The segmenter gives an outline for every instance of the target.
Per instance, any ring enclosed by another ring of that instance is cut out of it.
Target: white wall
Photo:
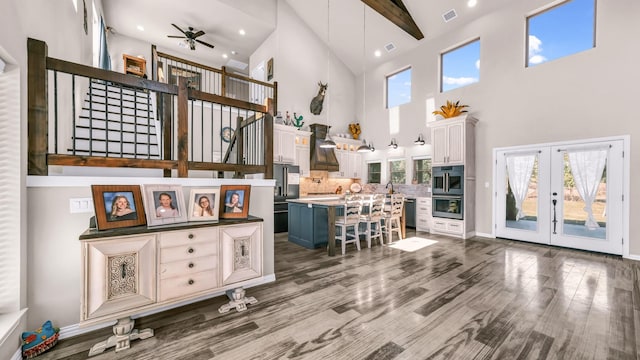
[[[640,29],[640,2],[633,0],[599,1],[597,5],[597,21],[596,48],[531,68],[525,68],[525,16],[548,1],[515,2],[453,32],[427,41],[416,49],[387,62],[368,72],[366,82],[367,115],[363,128],[363,137],[373,140],[378,149],[389,143],[389,132],[377,130],[389,128],[388,112],[384,107],[383,91],[385,75],[408,65],[412,65],[412,103],[400,106],[401,129],[396,136],[401,146],[411,144],[419,131],[427,135],[425,100],[435,95],[437,107],[449,100],[458,100],[470,106],[470,113],[479,119],[476,135],[476,220],[476,230],[481,233],[492,233],[492,195],[493,181],[492,148],[500,147],[600,137],[627,134],[631,134],[631,177],[630,219],[637,218],[640,213],[640,196],[633,186],[633,180],[640,176],[639,159],[633,155],[640,152],[640,143],[632,141],[634,137],[640,135],[640,126],[633,106],[637,100],[637,85],[640,80],[640,70],[635,60],[640,56],[640,47],[635,46]],[[439,55],[441,51],[477,37],[481,39],[481,58],[480,81],[475,84],[439,94]],[[640,233],[640,222],[630,222],[630,254],[640,255],[640,238],[636,234]],[[485,188],[485,181],[491,185]]]
[[[328,53],[327,46],[298,16],[286,1],[278,0],[277,30],[250,56],[250,68],[254,67],[262,61],[266,63],[269,58],[274,57],[274,81],[278,81],[278,111],[303,114],[305,125],[316,123],[331,125],[331,133],[347,133],[348,124],[356,121],[355,112],[355,75],[332,53]],[[313,97],[318,93],[318,81],[329,84],[321,114],[316,116],[310,113],[309,106]]]

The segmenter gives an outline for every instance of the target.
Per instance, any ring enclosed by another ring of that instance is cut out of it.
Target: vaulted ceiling
[[[230,59],[248,64],[250,55],[276,29],[278,0],[191,0],[179,3],[174,0],[104,0],[103,4],[107,26],[114,29],[112,36],[125,36],[142,40],[157,45],[161,50],[176,54],[183,54],[198,61],[215,66],[227,65]],[[424,35],[423,40],[418,40],[363,3],[393,3],[397,5],[398,0],[281,0],[286,2],[297,14],[332,50],[354,74],[359,74],[365,68],[382,62],[416,47],[420,44],[447,31],[451,31],[500,6],[510,0],[479,0],[475,7],[467,7],[467,0],[403,0],[404,9],[411,15],[417,27]],[[184,29],[190,26],[206,33],[198,39],[214,45],[214,49],[204,46],[196,46],[196,50],[190,50],[188,44],[166,35],[180,35],[179,31],[173,27],[172,23]],[[453,9],[458,16],[449,22],[444,22],[443,15]],[[384,50],[390,43],[396,48],[391,51]],[[373,56],[375,50],[380,50],[381,57]],[[240,29],[245,30],[245,35],[238,34]],[[145,31],[139,31],[138,26],[142,26]]]

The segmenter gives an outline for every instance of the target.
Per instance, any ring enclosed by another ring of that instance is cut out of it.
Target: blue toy
[[[51,321],[47,320],[42,326],[42,327],[32,332],[28,331],[22,333],[22,353],[23,357],[28,359],[33,358],[51,348],[57,344],[59,335],[59,328],[53,327]]]

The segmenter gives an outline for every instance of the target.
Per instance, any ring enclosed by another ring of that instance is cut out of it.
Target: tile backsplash
[[[300,177],[300,196],[303,197],[312,195],[327,194],[335,194],[340,187],[342,188],[341,194],[344,194],[354,182],[362,183],[360,179],[346,179],[330,178],[327,171],[311,171],[310,177]],[[414,185],[400,184],[394,184],[393,186],[395,193],[401,193],[411,197],[422,197],[431,196],[431,189],[429,184]],[[362,193],[387,193],[389,189],[385,188],[385,184],[362,184]]]

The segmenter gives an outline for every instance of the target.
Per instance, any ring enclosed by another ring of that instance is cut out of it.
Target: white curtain
[[[587,151],[581,150],[567,150],[571,171],[579,194],[585,202],[585,207],[584,209],[588,216],[585,225],[589,230],[594,230],[600,227],[594,218],[592,208],[600,182],[606,162],[608,149],[592,150]]]
[[[515,198],[516,206],[518,210],[516,220],[518,220],[524,216],[522,209],[522,203],[526,197],[531,177],[534,164],[536,159],[536,155],[506,155],[506,162],[509,181],[510,186]]]

